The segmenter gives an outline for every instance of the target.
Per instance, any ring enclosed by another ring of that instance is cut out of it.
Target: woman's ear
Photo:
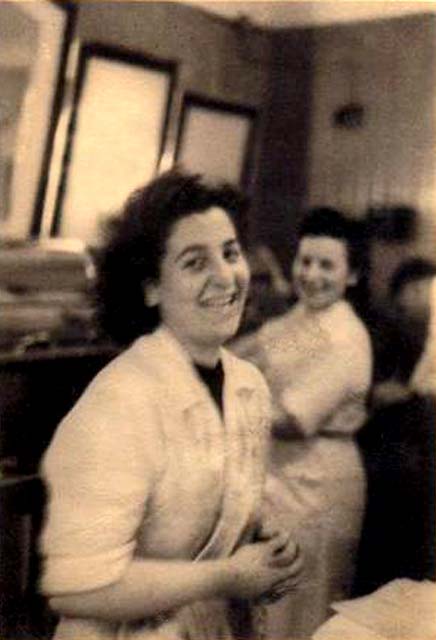
[[[148,307],[154,307],[158,305],[160,301],[160,297],[158,284],[154,282],[150,281],[149,282],[145,282],[143,286],[144,298],[145,305]]]

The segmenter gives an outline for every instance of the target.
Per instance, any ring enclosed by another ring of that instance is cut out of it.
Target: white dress
[[[288,414],[295,415],[307,437],[290,440],[274,440],[272,448],[271,472],[266,483],[270,507],[279,517],[283,526],[293,531],[305,553],[305,568],[300,585],[293,593],[269,608],[268,637],[272,640],[283,638],[309,638],[313,632],[328,616],[330,602],[348,597],[353,575],[354,559],[359,539],[365,498],[365,477],[358,450],[352,437],[366,418],[365,401],[370,384],[372,355],[368,332],[349,304],[342,299],[325,310],[309,311],[300,302],[286,314],[267,323],[258,333],[256,362],[265,375],[272,392],[276,421],[285,421]]]
[[[42,587],[47,595],[79,593],[109,585],[118,580],[133,557],[200,560],[228,556],[251,535],[258,518],[264,484],[266,448],[268,442],[270,410],[268,389],[260,373],[251,365],[222,350],[224,377],[224,419],[220,414],[206,387],[196,374],[185,352],[169,331],[160,329],[151,335],[142,337],[99,373],[58,429],[43,462],[42,473],[49,492],[47,517],[41,541],[44,564]],[[55,640],[176,639],[193,636],[198,640],[214,640],[233,637],[226,602],[199,603],[134,624],[114,624],[96,620],[62,619],[56,631]]]

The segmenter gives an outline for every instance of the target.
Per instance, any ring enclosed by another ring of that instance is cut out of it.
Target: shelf
[[[39,480],[38,474],[18,474],[8,476],[0,477],[0,489],[12,489],[18,486],[22,486],[23,484],[35,482],[35,481]]]
[[[24,352],[4,351],[0,351],[0,365],[6,365],[12,363],[19,363],[34,362],[65,359],[72,358],[115,356],[120,350],[114,345],[110,344],[104,344],[100,345],[82,345],[67,347],[68,346],[44,348],[36,348]]]
[[[33,512],[41,503],[43,492],[43,487],[39,474],[33,473],[31,474],[21,474],[6,476],[0,478],[0,512],[3,518],[7,514],[12,512],[18,514],[24,514]]]

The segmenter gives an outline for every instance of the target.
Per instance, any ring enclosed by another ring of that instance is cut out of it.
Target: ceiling
[[[266,27],[301,27],[314,26],[392,17],[416,13],[436,12],[436,0],[375,0],[371,1],[359,0],[340,0],[336,1],[326,0],[307,1],[303,0],[237,1],[227,0],[179,0],[230,19],[245,17],[255,24]]]

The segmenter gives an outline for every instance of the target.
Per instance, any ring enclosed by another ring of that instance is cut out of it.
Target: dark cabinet
[[[31,352],[26,354],[0,354],[0,459],[2,466],[2,474],[0,478],[0,518],[1,526],[0,549],[0,637],[4,640],[26,640],[36,638],[49,638],[54,622],[44,600],[38,593],[38,584],[40,560],[36,549],[44,512],[44,488],[38,476],[39,463],[60,419],[65,415],[97,372],[116,354],[112,347],[74,348]]]

